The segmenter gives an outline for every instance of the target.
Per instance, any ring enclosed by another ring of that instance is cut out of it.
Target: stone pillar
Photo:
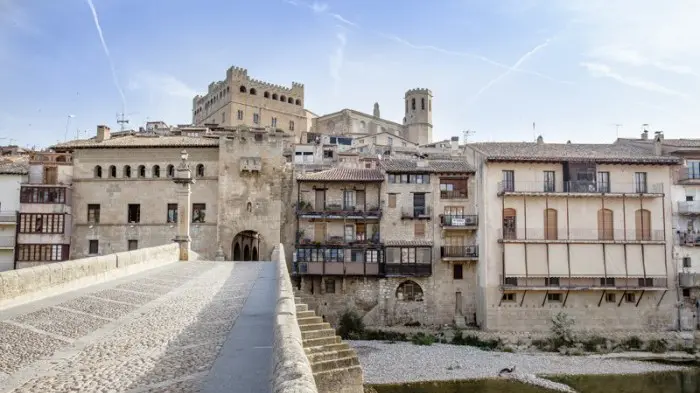
[[[174,180],[177,188],[176,192],[178,205],[178,233],[174,240],[175,242],[179,243],[180,251],[179,261],[189,261],[190,238],[191,206],[190,207],[191,191],[191,186],[195,181],[192,176],[188,160],[188,154],[185,149],[181,151],[181,162],[176,169]]]

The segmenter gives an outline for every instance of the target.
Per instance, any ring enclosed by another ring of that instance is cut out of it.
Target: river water
[[[666,372],[630,375],[597,375],[575,376],[551,376],[546,378],[559,382],[567,384],[580,393],[700,393],[700,368],[695,368],[688,371],[676,372]],[[378,393],[548,393],[552,391],[502,379],[486,379],[455,382],[432,382],[396,385],[373,385]]]

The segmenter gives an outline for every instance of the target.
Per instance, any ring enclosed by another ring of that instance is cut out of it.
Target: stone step
[[[360,364],[357,357],[346,357],[348,358],[343,358],[313,363],[311,366],[314,373],[319,372],[333,370],[338,369],[342,369],[354,366],[358,366]]]
[[[336,344],[342,341],[339,336],[330,336],[328,337],[324,337],[304,339],[303,341],[303,345],[305,348],[309,348],[331,344]]]
[[[314,311],[306,310],[308,311],[297,311],[296,315],[298,319],[301,318],[315,317],[316,315]]]
[[[360,365],[315,372],[313,374],[317,386],[334,386],[339,380],[350,381],[357,380],[360,384],[363,379],[363,371]]]
[[[296,311],[297,313],[300,312],[308,311],[308,305],[304,304],[296,304]]]
[[[307,357],[314,354],[319,353],[333,351],[342,351],[347,349],[351,349],[348,343],[340,341],[342,342],[313,347],[304,347]]]
[[[330,323],[324,322],[323,323],[311,324],[300,325],[300,329],[302,332],[309,331],[327,329],[331,329]]]
[[[321,317],[313,316],[315,317],[297,318],[297,321],[300,327],[303,325],[316,324],[323,323],[323,319]]]
[[[334,360],[344,358],[357,357],[356,352],[352,349],[342,349],[344,350],[328,351],[320,352],[312,354],[308,354],[307,357],[311,364],[330,360]]]
[[[296,296],[294,299],[296,304],[305,303],[303,302],[301,297]]]
[[[303,340],[310,339],[320,338],[325,337],[331,337],[336,335],[336,333],[334,329],[330,328],[329,328],[324,329],[307,331],[303,331],[301,332]]]

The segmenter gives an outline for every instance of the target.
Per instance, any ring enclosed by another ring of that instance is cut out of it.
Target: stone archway
[[[231,259],[234,261],[258,261],[260,257],[260,250],[262,246],[262,239],[258,232],[250,230],[246,230],[240,232],[234,236],[232,243],[232,252]]]

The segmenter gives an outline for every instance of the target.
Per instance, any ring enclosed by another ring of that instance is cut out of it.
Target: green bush
[[[500,339],[482,340],[478,336],[474,335],[463,335],[461,331],[457,331],[454,335],[452,340],[452,344],[457,345],[463,345],[477,347],[481,349],[490,350],[495,349],[501,345]]]
[[[391,342],[404,341],[409,341],[407,336],[404,333],[388,331],[376,330],[366,329],[363,333],[361,340],[376,341],[387,341]]]
[[[361,317],[353,311],[345,311],[341,316],[339,322],[337,331],[340,336],[344,339],[357,340],[361,339],[365,332],[365,327]]]
[[[561,346],[569,346],[573,344],[575,340],[573,332],[573,327],[575,323],[574,319],[570,317],[564,312],[558,312],[552,319],[552,343],[555,347],[555,349]]]
[[[631,336],[622,342],[622,346],[631,350],[638,350],[642,348],[642,340],[637,336]]]
[[[598,346],[602,346],[604,349],[606,345],[606,338],[599,336],[592,336],[582,342],[583,346],[584,349],[588,352],[592,352],[596,351]]]
[[[426,334],[422,332],[417,332],[419,333],[414,334],[411,340],[412,343],[416,345],[431,345],[436,342],[436,337],[431,334]]]
[[[662,339],[653,339],[648,342],[646,348],[649,351],[655,353],[662,353],[666,352],[668,348],[668,344],[666,340]]]

